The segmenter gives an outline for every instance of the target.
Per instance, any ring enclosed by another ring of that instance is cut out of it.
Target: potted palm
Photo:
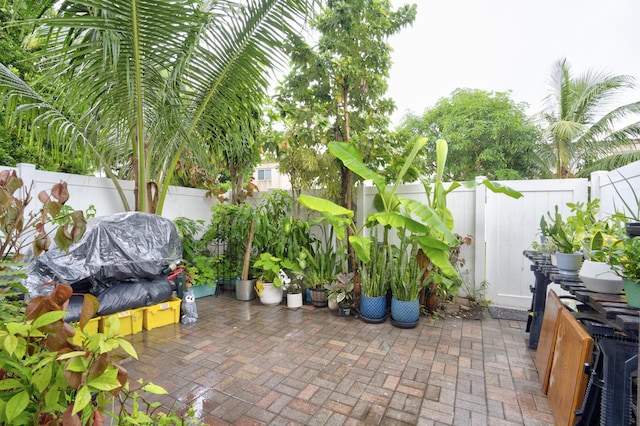
[[[417,237],[412,235],[401,236],[401,242],[394,255],[391,263],[392,267],[391,284],[392,295],[391,310],[391,320],[393,325],[402,328],[412,328],[417,326],[419,320],[420,308],[418,297],[422,289],[426,286],[427,282],[424,278],[425,269],[419,267],[418,259],[419,245],[417,241]]]
[[[287,259],[281,259],[268,253],[262,253],[258,259],[253,263],[256,270],[261,271],[256,284],[256,292],[262,303],[269,306],[273,305],[277,305],[282,302],[283,294],[283,277],[287,277],[282,269],[291,269],[293,266],[292,262]]]

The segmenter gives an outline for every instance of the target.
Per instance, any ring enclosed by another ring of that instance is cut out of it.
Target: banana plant
[[[397,194],[398,187],[420,151],[427,143],[427,138],[419,138],[407,157],[393,184],[389,186],[383,176],[368,167],[353,144],[342,142],[329,142],[329,151],[343,162],[345,166],[363,179],[372,181],[378,190],[380,210],[369,214],[364,224],[358,228],[353,220],[354,212],[325,199],[305,195],[298,198],[301,204],[324,215],[324,219],[335,228],[337,238],[346,237],[346,228],[352,228],[349,240],[361,261],[368,264],[371,240],[361,235],[363,228],[381,225],[387,230],[392,227],[402,233],[411,233],[416,235],[421,248],[424,253],[444,277],[454,277],[458,274],[450,261],[450,249],[459,245],[459,241],[453,231],[453,217],[446,204],[446,197],[448,193],[461,186],[484,185],[493,192],[503,193],[517,199],[523,195],[510,188],[486,180],[479,182],[454,182],[446,189],[443,180],[448,150],[447,141],[441,140],[436,141],[437,162],[436,175],[433,183],[423,179],[423,183],[427,197],[427,203],[406,198]]]
[[[421,248],[444,273],[454,277],[457,273],[449,261],[448,250],[458,244],[457,238],[431,207],[426,204],[407,199],[398,195],[397,190],[403,178],[413,163],[418,153],[427,143],[426,138],[419,138],[407,157],[393,184],[388,186],[384,177],[375,171],[368,168],[354,145],[349,143],[339,142],[329,142],[329,151],[343,162],[345,166],[365,180],[372,180],[378,191],[381,210],[368,215],[366,222],[358,228],[353,220],[354,212],[325,199],[304,195],[298,196],[298,201],[306,207],[322,213],[326,221],[334,227],[337,238],[344,239],[347,234],[346,228],[352,229],[348,239],[352,245],[356,254],[363,263],[369,263],[371,239],[362,235],[362,229],[380,224],[386,230],[393,228],[418,235]],[[438,240],[429,235],[430,228],[436,228],[442,239]]]

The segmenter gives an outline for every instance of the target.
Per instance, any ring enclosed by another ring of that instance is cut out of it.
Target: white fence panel
[[[528,286],[533,283],[533,276],[530,270],[530,263],[523,255],[523,250],[530,248],[534,239],[538,238],[540,218],[549,211],[554,211],[556,204],[563,215],[570,213],[566,203],[579,201],[586,202],[588,194],[588,179],[569,179],[557,180],[506,181],[500,182],[522,193],[523,197],[516,199],[486,191],[486,204],[485,208],[486,228],[484,281],[487,285],[486,297],[492,305],[520,309],[530,308],[531,294]],[[476,262],[476,272],[482,271],[482,265]],[[477,281],[482,277],[475,276]]]
[[[112,181],[108,178],[104,178],[38,170],[32,164],[19,164],[17,168],[1,167],[0,170],[15,170],[28,188],[33,181],[33,186],[31,194],[33,201],[29,207],[31,211],[40,209],[41,204],[37,199],[37,195],[41,190],[49,191],[53,185],[62,181],[66,182],[70,196],[67,204],[76,209],[86,211],[92,204],[95,208],[97,216],[105,216],[126,211]],[[216,199],[205,198],[206,190],[170,186],[167,196],[162,216],[172,220],[181,216],[185,216],[195,220],[203,219],[207,224],[211,217],[211,207],[217,203]],[[131,208],[134,206],[133,185],[132,181],[119,180]]]
[[[640,218],[640,204],[638,204],[637,197],[640,197],[640,162],[636,162],[610,172],[596,172],[591,175],[592,189],[592,197],[600,198],[600,216],[605,217],[611,215],[617,211],[625,211],[626,216],[639,220]]]
[[[473,272],[475,268],[475,238],[476,196],[475,189],[471,188],[460,187],[448,194],[447,205],[454,217],[454,232],[464,236],[471,236],[474,242],[469,246],[462,246],[461,251],[461,258],[465,259],[465,264],[460,271],[466,288],[475,288],[475,276]],[[367,215],[375,210],[373,201],[377,191],[376,186],[366,185],[359,187],[358,193],[357,224],[364,224]],[[405,184],[398,187],[397,194],[403,197],[427,203],[427,198],[422,184]],[[378,233],[381,239],[383,229],[379,228]],[[394,242],[393,234],[390,241]],[[366,229],[364,235],[368,234]]]

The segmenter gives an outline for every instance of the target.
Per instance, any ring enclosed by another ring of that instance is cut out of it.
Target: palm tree
[[[546,143],[540,144],[537,154],[550,173],[562,178],[578,175],[594,168],[609,169],[640,159],[640,153],[623,151],[635,147],[635,143],[640,135],[640,125],[637,114],[640,110],[640,101],[616,107],[612,110],[608,108],[624,90],[634,88],[634,79],[627,75],[610,75],[590,71],[578,77],[572,77],[567,61],[563,59],[556,63],[551,76],[550,92],[545,100],[546,104],[542,117],[546,125]],[[631,119],[632,124],[625,124]]]
[[[314,0],[249,0],[241,2],[229,0],[79,0],[62,2],[54,18],[41,18],[34,23],[44,45],[40,62],[46,77],[40,82],[43,90],[37,91],[13,74],[5,64],[0,64],[0,91],[4,91],[6,112],[17,121],[27,121],[36,139],[52,141],[68,151],[80,142],[91,150],[105,172],[114,180],[125,209],[130,210],[125,194],[115,180],[119,177],[135,179],[136,210],[161,213],[168,188],[179,159],[185,147],[207,140],[237,141],[242,139],[225,137],[230,130],[244,127],[252,120],[268,87],[268,73],[285,59],[280,47],[283,40],[296,32],[313,6]]]

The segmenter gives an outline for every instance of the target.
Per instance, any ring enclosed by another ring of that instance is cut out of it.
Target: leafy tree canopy
[[[448,168],[449,178],[456,180],[469,180],[481,175],[493,179],[512,179],[533,178],[539,175],[538,162],[533,150],[540,139],[540,131],[525,114],[526,104],[517,104],[509,98],[509,94],[501,92],[496,93],[473,89],[457,89],[447,98],[441,99],[434,107],[426,109],[422,115],[407,114],[397,129],[400,138],[409,141],[418,136],[424,136],[433,142],[439,139],[445,139],[449,144],[449,157]],[[427,157],[431,163],[435,163],[435,143],[429,143]],[[426,167],[432,167],[426,162]]]
[[[393,12],[390,0],[329,0],[324,8],[312,20],[311,27],[319,34],[317,44],[313,46],[301,37],[290,37],[288,47],[292,59],[291,70],[280,86],[275,107],[286,126],[280,147],[283,155],[279,158],[283,170],[290,174],[294,185],[299,184],[303,189],[314,184],[327,187],[334,199],[341,198],[345,204],[348,200],[352,183],[349,170],[340,167],[326,149],[326,144],[334,140],[355,143],[368,164],[377,167],[390,162],[389,117],[395,106],[392,100],[384,97],[387,89],[387,80],[391,66],[390,49],[387,39],[415,20],[416,5],[405,5]]]

